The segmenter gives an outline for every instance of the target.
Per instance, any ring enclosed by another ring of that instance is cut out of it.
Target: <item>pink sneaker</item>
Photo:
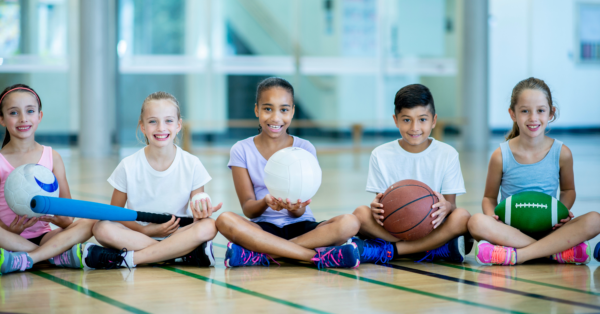
[[[591,261],[591,248],[587,240],[571,248],[559,253],[551,255],[551,259],[555,260],[560,263],[586,264]]]
[[[475,253],[477,262],[483,265],[516,265],[516,260],[517,254],[515,249],[511,247],[501,246],[492,244],[483,240],[478,242]]]

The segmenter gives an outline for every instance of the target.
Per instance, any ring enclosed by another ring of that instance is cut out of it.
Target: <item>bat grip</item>
[[[137,211],[137,221],[141,221],[145,222],[161,224],[167,222],[171,219],[172,215],[166,214],[161,214],[145,212],[141,212]],[[175,217],[180,219],[179,225],[183,227],[189,225],[193,223],[193,218],[187,217]]]

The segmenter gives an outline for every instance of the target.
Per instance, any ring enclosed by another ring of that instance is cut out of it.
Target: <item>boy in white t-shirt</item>
[[[361,262],[385,263],[397,256],[426,252],[423,260],[432,261],[439,258],[454,262],[463,262],[465,254],[465,242],[463,234],[467,233],[467,225],[470,215],[465,209],[456,208],[456,195],[465,194],[465,189],[457,152],[453,147],[429,137],[431,131],[435,126],[437,118],[433,98],[428,88],[420,84],[412,84],[404,87],[397,92],[394,102],[395,106],[394,121],[403,138],[379,146],[371,154],[366,191],[377,194],[369,206],[360,206],[354,212],[361,223],[359,234],[367,240],[354,237],[353,241],[358,245],[361,256]],[[418,180],[432,188],[439,201],[433,205],[433,231],[423,238],[412,241],[401,241],[383,228],[383,206],[380,201],[384,191],[393,184],[404,179]]]

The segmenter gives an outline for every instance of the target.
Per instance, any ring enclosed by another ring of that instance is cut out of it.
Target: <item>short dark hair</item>
[[[262,92],[268,89],[275,87],[279,87],[284,89],[288,91],[291,95],[294,100],[294,90],[291,84],[286,80],[282,78],[276,77],[269,77],[260,82],[258,85],[256,93],[256,104],[258,105],[260,97]]]
[[[432,95],[429,89],[425,86],[421,84],[412,84],[406,86],[402,88],[396,93],[394,101],[395,109],[395,115],[398,115],[403,108],[411,109],[417,106],[428,106],[433,116],[435,116],[435,111],[434,100]]]

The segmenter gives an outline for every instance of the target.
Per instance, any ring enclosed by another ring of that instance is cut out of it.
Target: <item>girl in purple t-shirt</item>
[[[291,204],[290,200],[276,199],[269,194],[264,182],[264,168],[269,158],[278,150],[288,147],[300,147],[316,155],[315,147],[308,141],[292,136],[287,132],[295,111],[293,87],[284,79],[271,77],[264,80],[258,85],[255,113],[259,120],[259,135],[238,142],[232,147],[229,166],[232,170],[235,187],[244,214],[249,220],[232,212],[221,213],[216,222],[218,230],[231,241],[228,245],[224,265],[228,267],[244,266],[269,265],[269,258],[282,257],[305,261],[313,262],[319,267],[359,267],[359,253],[355,243],[344,245],[348,239],[358,232],[359,223],[356,217],[350,214],[338,216],[323,222],[316,222],[309,207],[311,200]]]

